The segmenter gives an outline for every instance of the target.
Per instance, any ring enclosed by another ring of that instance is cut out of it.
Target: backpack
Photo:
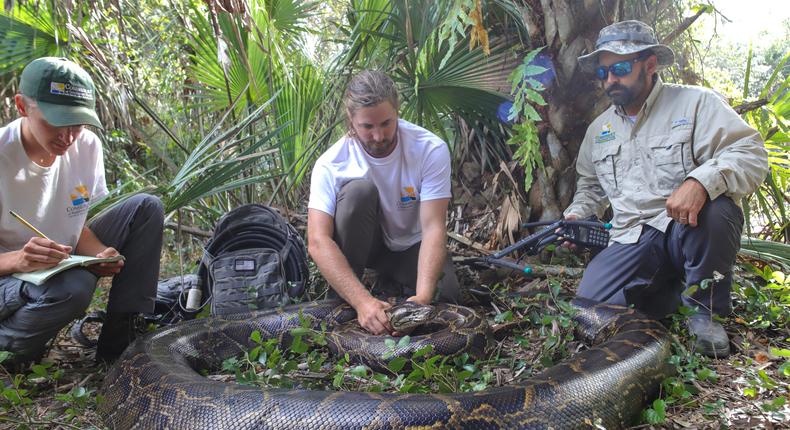
[[[257,204],[248,204],[237,208],[222,216],[215,226],[213,236],[207,244],[198,271],[198,279],[204,298],[211,298],[211,315],[225,315],[278,307],[299,299],[305,294],[309,277],[306,248],[299,234],[275,209]]]

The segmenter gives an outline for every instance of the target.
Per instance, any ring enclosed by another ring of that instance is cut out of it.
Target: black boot
[[[109,364],[115,361],[142,330],[142,322],[139,313],[108,313],[104,322],[102,328],[98,341],[96,352],[96,361]]]

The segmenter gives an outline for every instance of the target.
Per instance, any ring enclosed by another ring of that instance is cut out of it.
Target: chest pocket
[[[693,126],[672,129],[667,136],[659,136],[650,141],[649,148],[655,172],[651,182],[656,191],[663,195],[669,196],[682,182],[693,167],[693,163],[691,155],[692,137]]]
[[[597,144],[593,147],[592,155],[592,159],[597,177],[605,192],[610,195],[616,195],[619,187],[618,180],[618,175],[622,175],[617,166],[620,156],[620,143],[610,142],[609,143]]]

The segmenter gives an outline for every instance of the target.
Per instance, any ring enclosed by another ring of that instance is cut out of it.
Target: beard
[[[369,155],[375,158],[381,158],[390,154],[394,149],[397,143],[398,130],[399,130],[397,123],[396,124],[395,131],[391,138],[384,138],[381,140],[372,140],[374,139],[363,140],[361,136],[352,129],[352,135],[359,143]]]
[[[625,107],[631,105],[644,88],[646,75],[644,68],[641,68],[636,81],[633,85],[629,87],[618,83],[614,83],[605,91],[608,97],[612,100],[613,104]]]
[[[372,156],[376,158],[380,158],[385,156],[392,152],[394,139],[385,139],[381,141],[359,141],[367,153]]]

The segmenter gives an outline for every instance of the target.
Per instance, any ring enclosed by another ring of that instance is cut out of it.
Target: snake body
[[[250,334],[257,329],[266,338],[275,337],[287,342],[289,330],[300,326],[299,314],[317,328],[323,323],[331,327],[355,318],[354,311],[336,301],[317,302],[222,319],[214,318],[195,320],[152,333],[136,341],[108,373],[101,390],[104,399],[97,410],[108,426],[117,429],[187,428],[238,429],[554,429],[589,428],[594,422],[610,429],[624,427],[637,417],[647,401],[656,395],[661,381],[671,373],[667,362],[670,352],[668,336],[662,325],[631,309],[575,299],[577,335],[595,345],[527,380],[479,392],[446,394],[408,394],[316,391],[299,389],[266,389],[208,380],[197,372],[202,369],[218,369],[224,359],[238,355],[251,347]],[[470,316],[464,324],[472,331],[484,329],[475,325],[476,319]]]

